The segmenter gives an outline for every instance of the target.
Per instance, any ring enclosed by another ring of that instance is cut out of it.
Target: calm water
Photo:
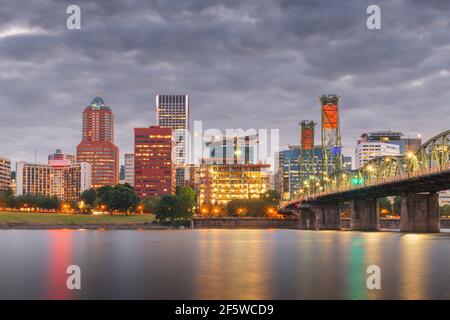
[[[450,299],[450,233],[434,235],[404,234],[391,232],[373,233],[283,230],[191,230],[169,231],[113,231],[57,230],[53,231],[1,230],[0,235],[0,298],[89,299],[93,298],[182,299],[372,299],[380,298],[397,299]],[[80,266],[82,273],[82,291],[70,291],[65,288],[67,266],[73,264]],[[366,289],[366,267],[372,264],[380,265],[382,290],[372,291]]]

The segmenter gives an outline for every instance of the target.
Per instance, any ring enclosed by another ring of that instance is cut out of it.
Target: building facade
[[[209,158],[203,160],[209,163],[220,164],[247,163],[258,163],[257,154],[257,147],[259,143],[258,135],[247,136],[225,137],[212,137],[210,142],[206,143]]]
[[[270,188],[269,173],[270,164],[238,164],[202,164],[200,170],[199,201],[199,205],[226,205],[229,201],[237,199],[258,199]]]
[[[377,157],[384,156],[397,156],[401,155],[400,151],[400,147],[398,144],[394,144],[385,142],[374,141],[366,142],[363,141],[358,143],[355,149],[355,163],[356,169],[360,168],[369,161]]]
[[[183,186],[185,181],[187,178],[187,142],[189,127],[189,99],[188,95],[157,95],[156,98],[157,125],[163,128],[171,128],[175,143],[174,152],[176,171],[176,186]]]
[[[11,160],[0,156],[0,191],[2,191],[6,189],[11,187]]]
[[[56,196],[63,200],[71,200],[78,201],[83,191],[89,189],[91,184],[91,167],[89,163],[70,163],[66,160],[52,160],[47,164],[31,164],[24,162],[18,162],[16,165],[16,195],[35,194],[50,196]]]
[[[125,183],[130,184],[128,185],[134,186],[134,154],[126,154],[124,155],[125,171]]]
[[[66,160],[72,163],[76,162],[76,156],[63,153],[61,149],[56,149],[55,153],[49,155],[48,157],[48,161],[61,160]]]
[[[147,128],[134,128],[134,185],[136,193],[142,198],[149,197],[158,197],[164,195],[174,194],[175,190],[175,172],[173,150],[175,145],[172,134],[172,129],[158,126],[151,126]]]
[[[380,131],[365,133],[361,135],[359,142],[381,142],[393,144],[398,145],[399,149],[400,155],[404,155],[408,152],[414,152],[421,146],[422,142],[419,134],[416,138],[405,137],[404,133],[388,130]]]
[[[77,161],[91,163],[92,173],[92,187],[96,188],[101,186],[114,185],[119,182],[119,149],[114,143],[114,117],[112,111],[104,102],[102,98],[97,96],[92,101],[90,105],[86,107],[83,114],[82,140],[77,147]]]

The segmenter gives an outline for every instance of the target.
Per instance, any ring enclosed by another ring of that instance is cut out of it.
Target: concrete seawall
[[[248,218],[226,217],[219,217],[217,218],[193,218],[193,226],[195,229],[208,228],[272,228],[293,229],[297,229],[298,219],[280,219],[258,218]]]
[[[217,218],[193,218],[193,228],[197,229],[206,228],[269,228],[292,229],[298,229],[298,219],[280,219],[258,218],[248,218],[226,217],[219,217]],[[400,229],[400,219],[380,219],[380,229]],[[450,218],[441,218],[441,229],[450,229]],[[345,219],[341,219],[341,227],[344,229],[350,229],[350,219],[343,218]]]

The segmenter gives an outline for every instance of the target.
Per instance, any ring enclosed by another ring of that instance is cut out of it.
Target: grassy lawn
[[[0,212],[0,223],[19,223],[42,224],[81,224],[86,223],[93,224],[136,223],[152,222],[154,219],[154,215],[145,214],[145,215],[101,215],[68,214],[54,213],[42,213],[20,212]]]

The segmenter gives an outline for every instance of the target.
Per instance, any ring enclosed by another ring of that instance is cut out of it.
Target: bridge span
[[[414,153],[409,153],[400,157],[381,157],[373,159],[358,171],[352,173],[338,172],[329,177],[323,176],[311,180],[314,184],[298,195],[298,197],[284,204],[284,209],[295,212],[299,216],[300,227],[309,228],[314,220],[314,227],[320,229],[341,229],[340,221],[342,209],[349,208],[351,212],[351,230],[378,231],[380,227],[379,206],[377,199],[392,196],[401,196],[401,213],[400,232],[440,232],[440,224],[438,191],[450,189],[450,130],[442,133],[429,140]]]

